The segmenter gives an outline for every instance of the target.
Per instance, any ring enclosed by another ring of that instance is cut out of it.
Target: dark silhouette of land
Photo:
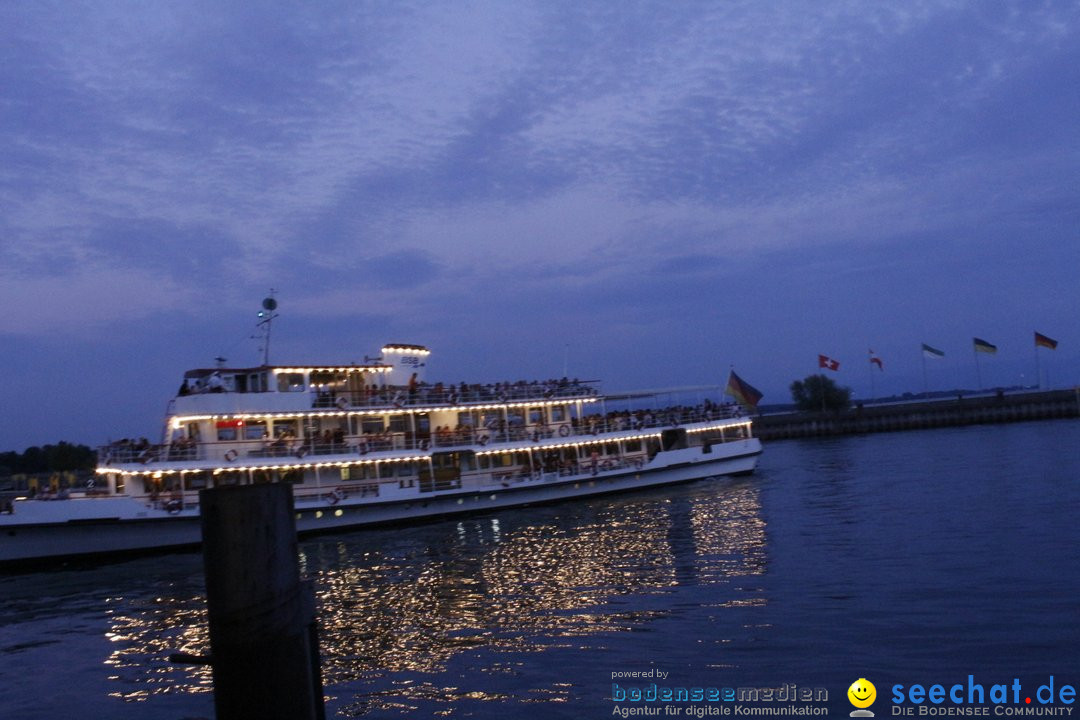
[[[930,399],[914,399],[873,403],[860,402],[842,411],[795,412],[790,405],[782,412],[766,412],[754,417],[755,434],[764,440],[838,435],[1036,420],[1080,417],[1080,388],[1063,390],[995,392],[970,395],[962,391]]]
[[[96,454],[94,450],[84,445],[75,445],[62,441],[54,445],[34,446],[21,453],[10,451],[0,453],[0,477],[13,474],[28,473],[39,473],[65,471],[93,471],[96,464]]]

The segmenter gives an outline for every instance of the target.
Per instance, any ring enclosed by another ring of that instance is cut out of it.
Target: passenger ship
[[[661,407],[656,393],[602,396],[594,383],[568,379],[479,385],[430,383],[424,379],[430,351],[420,345],[390,344],[365,365],[220,367],[189,370],[169,406],[161,442],[121,440],[100,449],[95,479],[83,490],[8,499],[0,511],[0,563],[193,546],[200,542],[199,490],[216,486],[276,482],[292,483],[298,532],[305,534],[579,498],[719,476],[753,473],[762,445],[751,433],[751,421],[734,408],[708,399],[696,404]]]

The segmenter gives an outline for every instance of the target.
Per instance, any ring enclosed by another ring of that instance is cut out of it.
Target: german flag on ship
[[[1049,349],[1056,349],[1058,341],[1053,339],[1038,332],[1034,332],[1035,346],[1038,347],[1045,347]]]
[[[725,393],[731,396],[741,405],[747,408],[756,410],[757,405],[763,396],[761,392],[743,380],[732,370],[730,374]]]

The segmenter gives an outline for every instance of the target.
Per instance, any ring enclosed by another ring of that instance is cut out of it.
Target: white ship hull
[[[694,447],[664,451],[639,468],[603,469],[567,476],[549,472],[492,484],[490,477],[474,484],[464,477],[460,488],[421,492],[414,487],[403,489],[392,483],[381,484],[378,497],[298,496],[295,503],[298,532],[303,535],[406,522],[467,513],[476,513],[681,483],[704,478],[753,473],[762,447],[755,437],[717,444],[710,448]],[[198,546],[201,537],[198,509],[190,506],[171,512],[142,498],[116,497],[75,497],[64,500],[17,500],[11,514],[0,515],[0,565],[21,564],[31,566],[41,561],[146,552]]]
[[[381,356],[361,365],[224,367],[190,370],[167,410],[160,443],[124,438],[99,448],[96,476],[82,489],[54,480],[0,493],[0,566],[95,556],[108,556],[197,546],[201,540],[200,494],[210,488],[282,482],[292,487],[298,533],[310,534],[560,501],[754,471],[761,444],[752,434],[752,422],[731,405],[721,405],[708,398],[715,386],[601,396],[594,381],[559,379],[458,385],[426,382],[423,377],[431,352],[421,345],[384,345]]]

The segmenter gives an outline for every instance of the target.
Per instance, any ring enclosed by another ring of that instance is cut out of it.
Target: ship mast
[[[271,288],[269,296],[262,301],[262,308],[257,314],[260,320],[257,324],[257,328],[260,328],[261,333],[258,337],[262,341],[263,361],[263,366],[269,366],[269,357],[272,321],[279,316],[275,311],[278,305],[274,295],[276,291]]]

